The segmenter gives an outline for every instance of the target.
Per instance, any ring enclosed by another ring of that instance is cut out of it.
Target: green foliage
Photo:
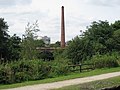
[[[104,54],[108,52],[111,52],[112,50],[112,48],[110,47],[108,47],[107,43],[110,38],[112,38],[112,37],[114,30],[112,27],[112,26],[109,25],[109,22],[105,21],[100,21],[98,22],[93,22],[92,25],[89,26],[87,31],[85,33],[84,37],[85,37],[92,42],[93,42],[92,47],[93,45],[94,52],[97,53],[99,52],[100,54]]]
[[[65,52],[66,53],[65,49],[60,48],[56,48],[53,53],[54,58],[65,58],[66,57],[65,54],[66,56]]]
[[[66,55],[71,59],[73,64],[75,64],[91,58],[95,55],[97,54],[104,55],[111,52],[119,52],[120,50],[120,31],[119,24],[120,26],[120,21],[116,21],[115,23],[110,25],[108,21],[97,21],[99,22],[94,21],[88,28],[87,26],[87,30],[81,35],[83,36],[78,36],[72,40],[69,44],[67,48],[67,53]]]
[[[5,85],[0,85],[0,89],[4,89],[13,88],[24,86],[31,85],[39,84],[48,83],[60,81],[72,79],[85,77],[97,75],[108,73],[115,72],[119,72],[120,71],[120,67],[115,67],[117,68],[109,68],[111,69],[107,68],[93,70],[89,72],[75,73],[70,73],[67,75],[57,77],[53,78],[48,78],[41,80],[28,81],[20,83],[11,84]]]
[[[54,57],[52,52],[48,51],[44,50],[46,51],[43,51],[38,54],[38,58],[40,59],[44,59],[42,60],[46,61],[54,60]]]
[[[7,22],[5,22],[3,18],[0,18],[0,60],[3,60],[0,62],[5,62],[9,60],[9,61],[12,60],[18,60],[20,57],[20,44],[21,40],[20,42],[21,39],[17,36],[16,35],[15,33],[11,38],[9,34],[8,36],[8,27]]]
[[[72,63],[75,63],[73,64],[78,63],[79,63],[80,60],[81,62],[81,57],[79,57],[81,53],[80,52],[81,47],[82,49],[81,43],[82,45],[80,38],[78,37],[76,37],[70,44],[67,48],[67,53],[68,59],[69,57],[72,61]]]
[[[54,48],[60,47],[60,41],[58,41],[52,44],[50,44],[50,47],[56,47]]]
[[[38,27],[39,29],[38,22],[37,20],[36,22],[31,25],[32,24],[28,23],[26,28],[25,35],[22,36],[22,46],[21,57],[25,59],[30,59],[30,60],[38,58],[37,57],[37,53],[38,53],[36,48],[40,45],[38,44],[42,44],[44,43],[38,40],[36,40],[37,35],[35,34],[39,31]],[[23,38],[24,36],[24,40]]]
[[[85,38],[83,39],[80,37],[76,37],[75,39],[71,41],[71,42],[67,48],[67,52],[66,50],[68,58],[69,58],[73,61],[70,61],[74,64],[80,63],[84,60],[90,57],[90,55],[91,57],[93,53],[94,54],[93,50],[92,52],[93,48],[91,44],[93,43]]]
[[[7,22],[4,21],[4,18],[0,18],[0,59],[8,60],[6,59],[8,59],[8,55],[10,55],[6,52],[8,52],[8,41],[10,36],[8,34],[8,27]]]
[[[21,58],[20,56],[21,46],[20,47],[21,42],[21,38],[20,38],[17,36],[16,35],[15,33],[11,38],[10,36],[9,43],[8,42],[9,46],[8,49],[9,47],[9,53],[8,51],[9,55],[9,61],[12,60],[17,60]]]
[[[8,84],[13,82],[12,77],[13,79],[13,73],[10,66],[7,64],[5,65],[0,65],[0,83],[3,84]]]
[[[33,38],[31,39],[36,38],[36,33],[41,30],[37,29],[39,28],[38,24],[38,20],[36,20],[34,24],[33,22],[32,26],[28,21],[28,23],[25,29],[26,29],[25,33],[25,37],[28,38]]]
[[[46,70],[50,67],[47,66],[50,66],[46,63],[42,61],[38,60],[31,60],[25,61],[27,60],[23,60],[21,61],[17,64],[17,65],[12,67],[12,69],[13,69],[15,73],[15,78],[16,76],[15,80],[18,80],[15,82],[20,81],[20,82],[30,80],[42,79],[46,77],[47,77],[49,71]]]
[[[95,68],[101,68],[110,67],[108,68],[113,67],[118,67],[119,65],[116,57],[113,55],[107,54],[109,55],[96,55],[91,58],[90,62],[94,64]]]
[[[116,31],[116,30],[120,29],[120,20],[117,20],[119,21],[115,21],[112,25],[111,23],[112,28]]]
[[[24,59],[31,59],[29,60],[36,59],[37,58],[37,54],[38,54],[36,47],[37,48],[35,44],[35,40],[34,40],[30,38],[28,39],[23,40],[21,46],[22,48],[21,53],[21,57]]]
[[[51,70],[50,77],[60,76],[61,75],[65,75],[69,73],[70,71],[69,67],[68,66],[68,61],[69,63],[68,59],[61,58],[57,58],[51,63],[52,65],[51,66]],[[63,63],[64,63],[64,64],[63,65]]]
[[[119,29],[115,31],[114,31],[113,35],[114,43],[113,41],[114,47],[117,51],[120,51],[120,29]]]
[[[23,81],[28,81],[28,77],[30,77],[24,72],[17,72],[15,75],[15,82],[18,83],[22,82]]]
[[[42,40],[34,40],[35,46],[38,47],[44,47],[45,45],[44,41]]]
[[[59,59],[57,60],[48,62],[40,60],[22,60],[11,62],[12,63],[1,64],[0,69],[0,83],[3,84],[17,83],[25,81],[34,80],[38,80],[46,78],[53,77],[61,75],[65,75],[69,72],[69,68],[67,68],[68,62],[68,60],[63,59]]]

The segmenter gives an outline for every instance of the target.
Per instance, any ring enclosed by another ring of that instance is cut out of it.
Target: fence
[[[78,71],[78,69],[81,73],[83,70],[94,70],[95,69],[94,64],[77,64],[75,65],[68,65],[68,68],[69,66],[72,70],[73,71]]]

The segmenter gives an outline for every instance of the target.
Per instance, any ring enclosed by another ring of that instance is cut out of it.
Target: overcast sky
[[[75,37],[75,36],[80,34],[80,30],[83,30],[83,32],[86,28],[86,26],[89,26],[91,22],[101,20],[107,20],[112,23],[116,20],[119,20],[120,18],[120,0],[0,0],[0,17],[4,18],[7,23],[8,23],[9,27],[9,34],[12,35],[15,33],[21,37],[24,33],[25,31],[25,26],[26,26],[28,22],[33,23],[38,19],[40,32],[37,34],[40,36],[47,36],[51,38],[51,42],[61,41],[60,40],[60,28],[61,6],[64,6],[65,12],[65,23],[66,37],[66,41],[70,40]]]

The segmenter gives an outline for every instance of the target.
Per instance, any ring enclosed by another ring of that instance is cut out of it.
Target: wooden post
[[[80,64],[80,72],[82,72],[82,64]]]

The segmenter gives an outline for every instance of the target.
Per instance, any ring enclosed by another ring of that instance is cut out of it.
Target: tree
[[[8,27],[7,22],[5,22],[3,18],[0,18],[0,58],[2,61],[3,59],[5,63],[8,59],[9,61],[12,60],[18,60],[20,57],[19,53],[20,55],[20,41],[21,43],[20,39],[21,40],[18,36],[17,37],[15,33],[11,38],[10,35],[8,33]]]
[[[9,48],[8,44],[7,44],[10,36],[8,34],[8,27],[7,22],[4,21],[4,18],[0,18],[0,59],[4,59],[7,60],[8,58],[7,59],[8,53],[7,55],[8,51],[8,46]]]
[[[120,29],[120,20],[116,21],[112,24],[111,25],[114,30],[114,31]]]
[[[91,58],[93,55],[100,54],[104,54],[109,53],[114,51],[118,51],[120,50],[119,46],[120,48],[120,41],[119,43],[120,39],[119,41],[120,34],[120,30],[119,27],[120,23],[119,21],[114,24],[110,25],[109,22],[105,21],[101,21],[97,22],[95,21],[88,27],[87,28],[86,32],[83,33],[82,37],[79,37],[79,36],[73,39],[71,43],[68,45],[67,50],[67,56],[71,59],[72,59],[73,64],[74,63],[78,63],[82,61],[82,60],[86,60]],[[116,30],[117,29],[119,30]]]
[[[92,46],[93,42],[88,39],[89,38],[83,37],[82,38],[78,36],[74,38],[69,44],[67,48],[67,54],[68,58],[70,58],[71,59],[73,64],[76,64],[84,62],[82,61],[88,59],[89,58],[95,53],[93,48],[93,44]]]
[[[22,57],[26,59],[31,59],[29,60],[37,58],[37,52],[36,48],[35,41],[37,37],[36,33],[39,31],[38,21],[37,21],[31,25],[32,24],[28,23],[26,29],[25,27],[26,30],[24,36],[23,34],[24,38],[22,41],[22,49],[23,47],[21,54]]]
[[[62,42],[58,41],[56,42],[55,43],[55,47],[60,47],[60,43]]]
[[[60,41],[58,41],[50,45],[52,47],[60,47]]]
[[[95,42],[96,44],[95,43],[93,47],[95,47],[93,48],[97,50],[95,52],[101,53],[105,53],[113,51],[110,49],[112,48],[107,45],[107,40],[108,42],[109,38],[113,38],[112,37],[114,30],[110,24],[109,26],[109,22],[105,21],[101,21],[97,22],[93,22],[91,26],[90,24],[90,28],[89,26],[87,32],[85,32],[85,37],[88,37],[89,40]],[[100,48],[97,48],[99,47],[100,45]],[[98,47],[96,47],[97,45]]]
[[[120,20],[116,21],[112,24],[111,25],[112,29],[113,27],[112,37],[109,38],[106,42],[106,44],[109,48],[109,50],[114,51],[116,52],[117,50],[117,52],[120,51]]]
[[[25,37],[31,39],[29,38],[33,39],[36,39],[37,36],[36,33],[41,30],[37,29],[39,28],[37,19],[36,22],[31,25],[28,21],[27,27],[24,29],[26,29],[25,33]]]
[[[20,59],[21,45],[20,47],[21,42],[21,38],[19,38],[18,35],[17,37],[15,33],[11,38],[10,36],[9,43],[9,59],[12,60],[16,60]]]
[[[73,39],[67,48],[67,54],[68,58],[70,58],[71,59],[73,64],[76,64],[80,62],[81,60],[82,62],[81,54],[83,53],[81,51],[83,50],[81,50],[83,45],[81,44],[83,44],[80,38],[78,37],[77,37]]]
[[[44,59],[42,60],[46,61],[54,60],[54,57],[52,52],[45,50],[41,52],[40,52],[38,56],[39,59]]]
[[[113,41],[112,45],[114,45],[114,48],[116,51],[120,51],[120,29],[119,29],[115,31],[114,30],[113,37]]]
[[[35,47],[44,47],[45,45],[44,41],[42,40],[37,40],[39,39],[35,40],[34,39]]]

